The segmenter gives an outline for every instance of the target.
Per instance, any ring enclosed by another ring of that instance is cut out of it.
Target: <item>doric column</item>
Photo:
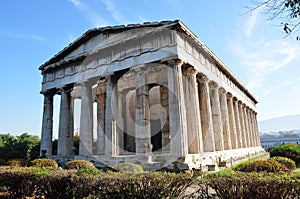
[[[96,154],[104,154],[105,142],[105,113],[106,95],[106,90],[105,85],[106,87],[105,81],[99,81],[98,84],[96,91],[97,112],[97,133],[96,150]]]
[[[255,129],[257,142],[257,146],[258,146],[262,145],[260,143],[260,139],[258,127],[257,117],[257,113],[254,113],[254,117],[253,115],[254,119]]]
[[[60,109],[59,122],[58,143],[57,154],[61,156],[70,155],[72,155],[72,147],[70,139],[73,139],[73,136],[70,135],[73,134],[73,129],[69,128],[72,126],[70,125],[72,122],[70,117],[74,115],[70,113],[72,112],[71,105],[72,100],[71,97],[71,92],[72,88],[68,87],[66,87],[61,89],[61,98]]]
[[[204,148],[204,152],[211,152],[215,151],[215,146],[213,130],[212,121],[211,105],[210,100],[209,90],[208,81],[209,81],[207,77],[203,75],[199,75],[199,87],[200,103],[200,107],[201,123]]]
[[[135,120],[136,125],[135,129],[136,145],[136,154],[139,156],[148,156],[151,154],[152,150],[151,140],[150,121],[150,117],[149,96],[149,86],[147,85],[146,74],[141,68],[137,68],[136,71],[136,91]]]
[[[226,150],[231,150],[232,148],[231,139],[230,130],[229,121],[228,110],[226,94],[226,90],[223,88],[219,88],[219,92],[220,108],[221,115],[222,121],[223,130],[224,148]]]
[[[41,142],[40,151],[43,150],[47,150],[47,154],[50,155],[52,155],[52,145],[53,125],[53,99],[54,93],[50,92],[46,92],[41,94],[45,95],[44,96],[44,101],[43,116],[42,125],[41,138]]]
[[[105,155],[109,157],[109,156],[113,156],[117,155],[117,149],[118,143],[117,145],[118,140],[117,133],[116,121],[112,112],[117,110],[117,103],[118,93],[116,85],[117,81],[112,77],[114,76],[107,76],[106,79],[106,95],[105,116]]]
[[[248,123],[249,131],[250,143],[250,147],[254,147],[254,141],[255,143],[254,138],[254,137],[252,125],[252,121],[250,113],[250,110],[248,106],[246,111],[247,113]]]
[[[188,144],[188,152],[191,154],[195,154],[202,153],[203,151],[203,145],[202,134],[201,123],[200,112],[199,103],[198,86],[196,76],[197,71],[195,70],[191,67],[189,67],[184,71],[185,77],[183,81],[184,83],[185,89],[184,87],[185,95],[185,100],[187,119]]]
[[[184,156],[188,154],[187,134],[186,113],[186,109],[184,99],[184,94],[182,82],[182,72],[181,67],[183,63],[181,60],[173,60],[168,63],[169,67],[168,68],[168,80],[169,96],[168,94],[169,100],[169,117],[170,127],[171,141],[170,139],[171,144],[170,148],[172,156]]]
[[[245,133],[245,140],[247,147],[251,147],[251,143],[250,134],[249,124],[247,112],[247,107],[244,103],[243,106],[243,111],[244,117]]]
[[[81,106],[80,127],[80,136],[79,151],[79,155],[84,156],[88,156],[92,155],[93,132],[93,107],[92,102],[92,85],[88,82],[83,82],[81,85],[82,94],[81,95]]]
[[[233,100],[234,113],[235,117],[236,130],[237,138],[238,148],[243,148],[242,139],[242,131],[240,123],[240,114],[238,101],[235,97]]]
[[[240,123],[241,133],[242,143],[242,147],[245,148],[247,147],[246,139],[246,135],[245,122],[244,115],[243,106],[241,101],[239,101],[238,105],[239,109]]]
[[[165,123],[161,131],[162,131],[162,151],[165,152],[170,152],[170,134],[169,117],[169,109],[168,92],[168,88],[165,86],[160,86],[161,105],[165,110],[166,112],[166,118]]]
[[[228,113],[229,121],[230,131],[230,135],[232,147],[232,149],[237,149],[238,147],[238,141],[236,126],[234,110],[233,103],[233,98],[232,94],[228,93],[227,94],[227,101]]]
[[[224,146],[222,128],[222,124],[220,108],[220,104],[218,90],[218,86],[215,82],[211,82],[209,83],[210,89],[210,93],[211,107],[212,115],[213,127],[214,135],[215,147],[216,151],[220,151],[224,150]]]

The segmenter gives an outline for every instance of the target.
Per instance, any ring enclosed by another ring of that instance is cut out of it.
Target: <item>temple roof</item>
[[[191,30],[179,20],[175,20],[171,21],[151,22],[145,22],[141,24],[132,24],[124,25],[110,26],[95,28],[91,29],[87,31],[81,36],[73,42],[60,51],[47,61],[38,68],[43,71],[46,67],[62,60],[66,56],[74,50],[78,48],[81,44],[102,33],[117,33],[132,29],[142,28],[147,27],[155,27],[164,26],[165,28],[169,28],[174,29],[180,32],[183,32],[193,39],[198,45],[202,47],[205,52],[214,60],[218,68],[225,74],[249,97],[256,103],[258,102],[255,98],[240,81],[230,70],[207,46],[203,44]]]

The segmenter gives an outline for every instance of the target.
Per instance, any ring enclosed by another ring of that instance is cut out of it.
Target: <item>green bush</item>
[[[89,168],[96,169],[96,168],[93,164],[93,163],[86,160],[74,160],[67,162],[65,169],[66,168],[67,169],[74,169],[78,170],[81,169],[85,169]]]
[[[261,199],[296,198],[300,197],[300,175],[278,175],[271,173],[246,173],[238,172],[228,176],[216,175],[209,175],[203,179],[199,180],[198,183],[199,187],[207,186],[207,185],[214,189],[218,198],[223,199],[231,199],[250,198]],[[205,198],[212,198],[207,190],[206,195],[210,196]],[[200,194],[204,193],[202,189]]]
[[[2,166],[6,165],[6,161],[5,160],[0,158],[0,166]]]
[[[33,160],[30,162],[30,166],[41,167],[47,167],[58,168],[58,166],[57,162],[54,161],[54,160],[46,158],[40,158]]]
[[[257,160],[253,162],[246,164],[236,168],[236,171],[249,172],[285,172],[289,171],[285,166],[278,162],[274,160],[268,159],[270,160]]]
[[[274,160],[280,163],[286,167],[288,169],[290,170],[288,171],[291,171],[295,169],[296,169],[296,165],[295,161],[292,160],[292,159],[284,157],[276,156],[275,156],[270,159],[273,160]]]
[[[144,170],[142,166],[136,164],[130,163],[120,163],[122,164],[118,164],[114,166],[113,165],[113,169],[115,169],[120,172],[125,172],[140,173],[144,172]]]
[[[9,198],[19,198],[32,197],[34,194],[36,190],[37,178],[32,174],[32,170],[29,168],[17,167],[13,167],[15,168],[5,169],[1,169],[0,172],[0,187],[4,187],[7,191],[9,195]]]
[[[268,150],[270,152],[270,156],[272,157],[277,156],[286,157],[291,159],[297,162],[297,158],[300,154],[300,146],[299,146],[296,144],[284,144],[282,145],[273,147],[269,147]]]

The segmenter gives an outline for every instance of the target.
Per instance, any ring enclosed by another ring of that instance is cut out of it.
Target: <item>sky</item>
[[[259,10],[252,12],[247,12],[252,5],[251,0],[220,1],[214,0],[207,1],[195,0],[186,1],[182,0],[70,0],[29,0],[25,1],[15,0],[1,1],[0,12],[0,59],[0,133],[7,133],[18,135],[27,132],[31,134],[40,136],[43,104],[43,96],[39,93],[41,89],[41,74],[38,67],[89,29],[97,27],[158,21],[179,19],[207,46],[208,46],[243,83],[258,100],[258,121],[288,115],[300,114],[300,106],[299,102],[300,96],[300,42],[295,40],[295,35],[286,37],[280,25],[281,21],[271,21]],[[55,96],[54,123],[54,131],[57,131],[59,99]]]

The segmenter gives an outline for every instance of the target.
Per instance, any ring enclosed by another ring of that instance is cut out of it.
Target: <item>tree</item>
[[[277,19],[282,20],[281,25],[284,31],[287,35],[288,36],[298,28],[300,24],[300,0],[261,0],[253,2],[255,6],[255,7],[249,10],[252,11],[256,10],[260,8],[261,8],[265,11],[264,13],[269,16],[269,19],[272,20]],[[300,36],[298,34],[295,39],[300,40]]]

